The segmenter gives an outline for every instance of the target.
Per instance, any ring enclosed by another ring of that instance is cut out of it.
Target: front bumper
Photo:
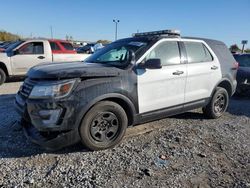
[[[17,112],[27,121],[30,121],[32,125],[40,131],[68,131],[77,128],[76,121],[79,117],[77,112],[78,106],[77,102],[72,98],[68,98],[64,100],[44,100],[46,99],[41,100],[37,100],[27,99],[18,93],[16,96],[15,104]]]
[[[68,146],[76,143],[80,141],[80,135],[79,137],[78,127],[75,122],[77,113],[75,113],[76,105],[71,100],[59,101],[32,100],[26,99],[18,93],[16,96],[15,104],[17,112],[21,115],[21,124],[23,128],[25,134],[28,139],[37,144],[49,150],[57,150]],[[60,113],[54,114],[44,114],[44,112],[49,112],[57,110],[61,108]],[[53,122],[48,122],[48,119],[52,119],[56,120]],[[42,110],[43,114],[39,114]]]
[[[46,133],[40,132],[33,126],[28,122],[24,120],[22,120],[21,123],[25,136],[34,143],[39,145],[46,149],[47,150],[58,150],[63,148],[74,144],[80,141],[80,137],[78,131],[79,130],[72,130],[67,132],[47,133],[47,135],[44,134]]]

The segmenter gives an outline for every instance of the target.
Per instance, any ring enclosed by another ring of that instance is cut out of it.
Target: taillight
[[[239,63],[238,62],[234,62],[232,69],[233,70],[238,70],[239,68]]]
[[[232,70],[237,70],[232,72],[234,72],[233,75],[234,79],[236,79],[237,75],[237,71],[239,68],[239,63],[238,62],[234,62]]]

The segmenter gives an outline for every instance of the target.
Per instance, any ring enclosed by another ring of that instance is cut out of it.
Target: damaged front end
[[[34,127],[31,123],[22,119],[20,123],[23,128],[24,133],[27,138],[34,143],[39,145],[41,146],[47,150],[58,150],[76,143],[80,141],[80,137],[78,133],[78,130],[62,131],[58,131],[50,132],[52,131],[46,132],[40,131]]]
[[[58,98],[54,97],[45,97],[35,98],[34,95],[31,97],[32,93],[35,87],[42,85],[43,87],[49,84],[51,85],[55,85],[54,82],[40,83],[33,81],[27,78],[24,83],[21,87],[16,96],[16,100],[15,102],[17,111],[22,117],[20,122],[26,136],[33,142],[41,146],[46,149],[51,150],[57,150],[62,148],[76,143],[80,141],[80,137],[78,131],[75,125],[76,115],[75,111],[77,108],[77,103],[74,99],[74,94],[63,98],[61,97]],[[37,89],[37,93],[41,92],[41,89]],[[63,81],[60,83],[69,83],[64,81]],[[45,93],[47,94],[50,92],[46,91]]]
[[[83,111],[90,101],[101,93],[112,87],[110,86],[109,81],[112,77],[112,81],[120,85],[120,79],[117,76],[124,72],[123,70],[114,67],[106,66],[102,64],[75,62],[70,63],[62,63],[44,64],[38,65],[30,69],[24,82],[16,96],[16,108],[22,118],[21,123],[24,129],[26,136],[35,143],[40,145],[45,148],[50,149],[60,149],[80,141],[79,131],[78,133],[79,126],[84,115]],[[101,89],[98,89],[97,84],[100,83],[106,84],[105,90]],[[113,77],[117,77],[115,81]]]

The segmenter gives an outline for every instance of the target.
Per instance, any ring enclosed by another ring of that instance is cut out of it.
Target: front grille
[[[34,84],[31,80],[27,79],[26,79],[21,87],[19,91],[21,95],[25,97],[26,98],[28,98],[34,86]]]

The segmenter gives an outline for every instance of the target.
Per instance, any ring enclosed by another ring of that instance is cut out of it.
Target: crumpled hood
[[[70,62],[68,63],[51,63],[41,64],[36,66],[32,68],[28,71],[27,76],[32,79],[55,79],[60,80],[58,79],[77,78],[98,77],[111,77],[120,75],[120,73],[124,70],[109,66],[108,65],[92,63],[80,62]]]

